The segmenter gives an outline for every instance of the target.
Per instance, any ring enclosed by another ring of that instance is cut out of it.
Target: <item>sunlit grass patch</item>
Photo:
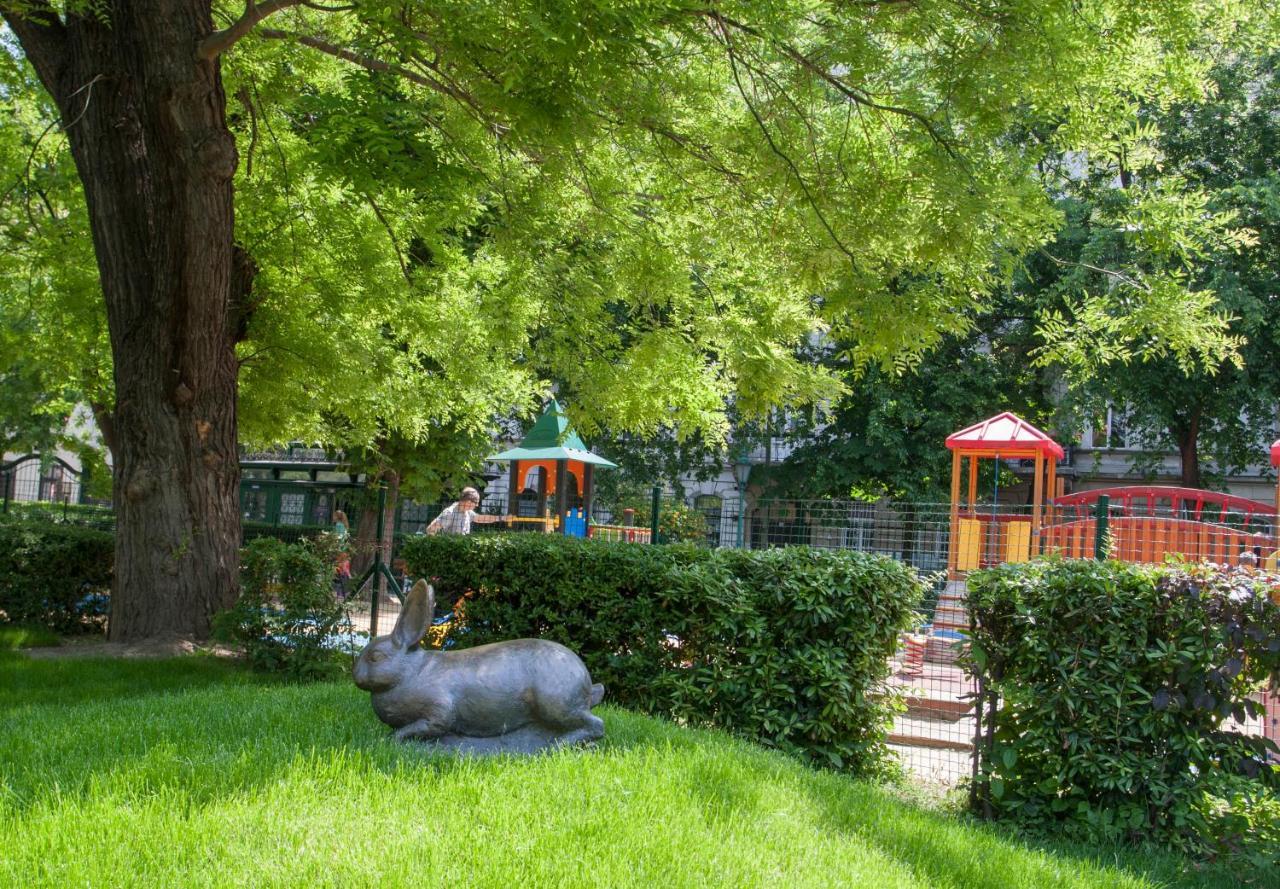
[[[604,706],[607,740],[595,750],[561,752],[529,759],[452,760],[391,742],[361,692],[345,684],[298,686],[267,682],[224,661],[201,657],[151,661],[33,661],[11,654],[0,657],[0,783],[0,886],[432,886],[643,886],[1092,887],[1147,887],[1178,880],[1180,885],[1235,886],[1222,873],[1185,874],[1182,859],[1125,854],[1102,865],[1084,856],[1030,848],[993,829],[901,800],[878,786],[810,769],[794,760],[717,733],[694,731]]]

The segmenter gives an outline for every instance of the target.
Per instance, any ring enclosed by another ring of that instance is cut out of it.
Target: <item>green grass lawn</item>
[[[987,826],[903,801],[890,790],[824,772],[720,734],[687,730],[615,709],[601,708],[609,733],[602,747],[519,760],[453,761],[389,741],[363,693],[345,684],[288,686],[258,678],[225,661],[202,656],[158,661],[35,660],[0,651],[0,886],[604,886],[973,887],[979,889],[1240,885],[1224,873],[1194,872],[1179,858],[1033,848]]]

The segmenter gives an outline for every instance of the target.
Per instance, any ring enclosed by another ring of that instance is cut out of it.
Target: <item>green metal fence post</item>
[[[660,487],[656,485],[652,489],[651,518],[651,544],[657,544],[659,541],[659,531]]]
[[[1109,495],[1100,495],[1097,501],[1095,517],[1095,559],[1104,560],[1108,557],[1107,540],[1109,516]]]

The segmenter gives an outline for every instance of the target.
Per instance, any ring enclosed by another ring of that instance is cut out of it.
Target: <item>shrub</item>
[[[442,604],[465,595],[465,618],[451,622],[444,642],[464,646],[518,637],[542,637],[562,642],[580,654],[612,700],[624,706],[694,724],[716,726],[836,768],[868,772],[885,762],[884,734],[892,713],[892,699],[882,688],[898,633],[905,628],[923,587],[913,570],[891,559],[863,553],[796,548],[750,551],[614,544],[544,535],[493,535],[474,537],[443,535],[406,540],[403,552],[411,573],[432,578]]]
[[[309,541],[291,544],[268,536],[251,541],[241,552],[241,595],[235,606],[215,619],[215,635],[241,643],[255,669],[282,673],[297,680],[331,678],[342,673],[349,664],[354,635],[342,603],[336,601],[331,589],[332,561]]]
[[[670,503],[664,503],[659,515],[659,537],[661,542],[670,543],[692,543],[704,546],[708,544],[708,525],[704,514],[677,500]]]
[[[1238,777],[1251,778],[1257,790],[1280,785],[1280,772],[1265,761],[1276,746],[1265,739],[1226,730],[1227,720],[1258,716],[1262,707],[1249,698],[1262,682],[1280,679],[1280,609],[1269,596],[1276,577],[1207,567],[1145,567],[1112,562],[1046,560],[976,573],[969,578],[969,607],[976,624],[970,655],[998,709],[985,713],[987,737],[981,748],[981,780],[975,797],[987,812],[1091,839],[1154,838],[1202,851],[1237,830]],[[1275,810],[1250,803],[1252,813]]]
[[[100,629],[110,587],[114,552],[113,533],[66,524],[7,520],[0,523],[0,622],[41,626],[59,633],[71,633]]]
[[[708,544],[708,525],[705,515],[677,498],[665,497],[660,499],[658,532],[660,543],[689,543],[704,545]],[[615,524],[622,523],[623,509],[630,508],[634,510],[633,520],[636,527],[646,529],[651,528],[652,501],[648,494],[634,493],[620,499],[613,508],[611,522]]]

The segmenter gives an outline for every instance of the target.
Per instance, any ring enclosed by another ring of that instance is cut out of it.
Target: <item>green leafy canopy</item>
[[[713,443],[723,439],[728,402],[744,416],[839,395],[840,377],[799,357],[797,348],[816,333],[837,335],[857,367],[907,364],[971,323],[971,314],[1055,228],[1059,218],[1035,172],[1050,152],[1105,150],[1139,140],[1131,125],[1135,103],[1199,95],[1205,66],[1192,42],[1227,43],[1251,7],[1248,3],[990,0],[974,3],[710,3],[583,0],[556,2],[363,2],[330,10],[288,3],[224,48],[219,59],[241,161],[236,175],[237,237],[259,268],[239,355],[241,437],[253,443],[299,438],[358,448],[385,440],[478,442],[497,416],[529,411],[555,380],[587,436],[602,428],[646,433],[672,426]],[[0,90],[7,122],[0,140],[3,330],[13,355],[39,368],[48,388],[91,402],[110,400],[109,354],[93,277],[83,202],[53,110],[9,41],[0,55]],[[1187,359],[1220,360],[1237,346],[1208,302],[1171,289],[1174,271],[1152,269],[1152,287],[1132,291],[1125,312],[1142,321],[1119,340],[1137,335]],[[268,8],[225,3],[212,9],[219,28]],[[1047,134],[1040,143],[1008,138],[1012,126],[1029,122]],[[1184,211],[1167,221],[1170,237],[1196,220]]]

